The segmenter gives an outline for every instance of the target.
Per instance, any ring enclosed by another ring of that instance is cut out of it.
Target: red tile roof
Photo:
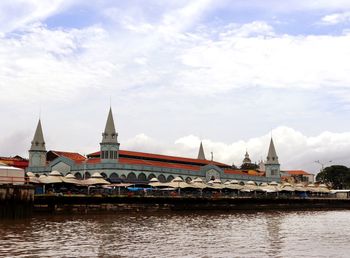
[[[162,167],[180,169],[184,169],[196,171],[200,170],[200,166],[196,166],[184,164],[171,163],[158,161],[144,160],[140,159],[124,158],[119,158],[119,163],[121,164],[134,165],[140,165],[149,166]],[[87,160],[87,164],[96,164],[101,162],[99,158],[91,158]],[[82,162],[77,162],[80,163]]]
[[[0,162],[1,162],[10,166],[11,166],[24,169],[28,167],[29,163],[29,161],[28,160],[18,156],[14,157],[0,157]]]
[[[206,165],[211,164],[221,167],[230,167],[230,165],[214,161],[197,159],[172,156],[156,154],[140,152],[121,150],[119,152],[119,156],[122,158],[131,158],[149,160],[168,162],[184,163],[202,166]],[[98,157],[100,156],[100,152],[95,152],[90,154],[86,155],[89,157]]]
[[[84,161],[86,158],[82,155],[78,153],[74,152],[70,152],[58,151],[51,150],[51,152],[52,152],[58,156],[62,156],[70,159],[74,161]]]
[[[292,176],[303,175],[313,175],[305,171],[301,170],[289,170],[287,171],[283,171],[285,172]]]
[[[224,169],[224,173],[227,174],[235,174],[244,175],[248,175],[247,173],[242,171],[243,170],[233,169]]]

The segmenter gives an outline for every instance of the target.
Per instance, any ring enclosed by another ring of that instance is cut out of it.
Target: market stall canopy
[[[28,178],[28,182],[32,184],[41,184],[41,183],[38,177],[37,178],[33,172],[27,172],[26,174]]]
[[[183,179],[179,177],[174,178],[170,183],[164,183],[164,185],[172,188],[196,188],[194,184],[189,184],[183,181]]]
[[[327,186],[328,185],[322,184],[320,184],[315,190],[315,192],[322,193],[330,193],[330,191]]]
[[[295,191],[300,192],[306,192],[307,190],[304,186],[303,184],[299,183],[294,186],[295,190]]]
[[[111,183],[107,181],[106,181],[100,173],[96,172],[88,179],[84,180],[82,180],[84,185],[107,185]]]
[[[241,190],[243,192],[261,191],[262,191],[255,183],[254,181],[248,181],[248,183],[247,181]]]
[[[291,184],[289,183],[285,183],[280,186],[280,191],[292,192],[296,191],[295,190]]]
[[[65,183],[79,185],[83,184],[82,183],[82,181],[75,178],[75,176],[71,174],[68,174],[64,177],[62,177],[62,181]]]
[[[159,187],[169,187],[164,183],[162,183],[155,177],[151,179],[149,183],[150,186],[158,188]]]
[[[44,177],[40,176],[39,179],[41,183],[46,184],[56,184],[61,183],[63,182],[61,173],[57,171],[51,171],[48,176]]]

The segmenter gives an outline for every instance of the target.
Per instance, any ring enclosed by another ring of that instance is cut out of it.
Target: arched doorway
[[[84,177],[86,179],[90,178],[91,176],[92,175],[88,172],[85,172]]]
[[[189,183],[193,180],[189,177],[188,177],[185,179],[186,183]]]

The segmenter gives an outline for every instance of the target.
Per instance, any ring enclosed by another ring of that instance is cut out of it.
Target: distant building
[[[19,156],[16,156],[12,157],[0,157],[0,163],[10,166],[23,169],[27,168],[29,163],[28,159],[23,158]]]
[[[56,170],[60,172],[64,175],[70,173],[74,175],[78,178],[89,178],[94,172],[99,172],[106,178],[113,182],[146,182],[156,176],[161,182],[170,181],[177,176],[181,176],[184,180],[189,181],[199,177],[206,181],[213,179],[220,179],[223,181],[235,179],[242,181],[253,181],[260,182],[279,181],[280,177],[278,159],[271,139],[270,147],[266,164],[266,173],[256,170],[245,171],[233,168],[232,166],[212,160],[206,160],[202,141],[200,144],[197,159],[156,154],[124,150],[120,149],[120,144],[118,141],[118,134],[115,127],[112,111],[110,108],[100,146],[100,151],[86,155],[86,157],[78,153],[72,152],[51,150],[46,152],[46,150],[41,121],[39,120],[31,145],[29,152],[29,166],[26,170],[36,173],[48,174],[50,172]],[[247,152],[244,161],[251,162]]]
[[[290,181],[294,183],[313,183],[315,175],[302,170],[288,170],[284,171],[281,171],[282,175],[282,179],[286,181]]]

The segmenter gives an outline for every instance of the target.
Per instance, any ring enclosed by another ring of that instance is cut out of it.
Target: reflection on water
[[[214,213],[181,213],[139,214],[135,213],[127,214],[118,214],[37,216],[27,220],[5,221],[0,221],[0,257],[75,257],[79,256],[92,257],[301,257],[349,257],[350,249],[350,211],[300,211],[296,212]]]

